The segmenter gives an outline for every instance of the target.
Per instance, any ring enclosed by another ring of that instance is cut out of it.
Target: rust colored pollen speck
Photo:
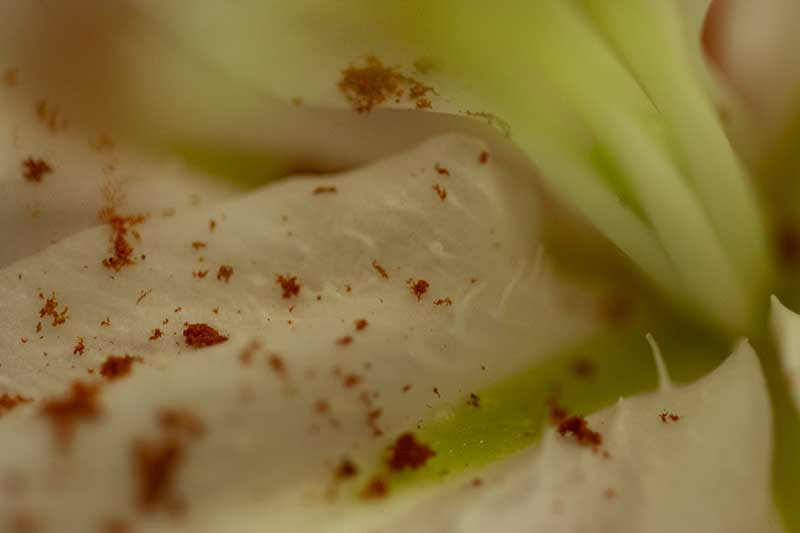
[[[466,403],[468,406],[478,408],[480,407],[480,397],[476,394],[474,393],[470,393]]]
[[[282,290],[282,299],[288,299],[295,296],[298,296],[301,289],[300,285],[297,281],[297,276],[293,276],[289,274],[283,275],[278,274],[275,278],[276,284],[280,286]]]
[[[100,369],[100,374],[109,380],[113,380],[125,377],[129,375],[131,371],[133,363],[142,361],[141,357],[136,357],[125,354],[121,356],[111,355],[106,358]]]
[[[199,417],[189,410],[182,408],[164,408],[158,414],[157,418],[159,424],[163,430],[174,435],[179,436],[185,435],[186,437],[196,438],[204,436],[206,432],[206,425]]]
[[[372,265],[376,272],[379,274],[381,278],[385,279],[389,279],[389,276],[387,272],[384,267],[379,264],[377,260],[373,260]]]
[[[138,439],[133,442],[132,457],[136,486],[135,498],[141,512],[152,513],[163,510],[174,516],[179,516],[185,513],[187,509],[186,502],[176,494],[177,471],[186,461],[186,448],[189,441],[203,437],[206,432],[206,424],[192,412],[182,407],[165,407],[158,412],[156,418],[163,433],[160,438],[152,440]]]
[[[421,301],[422,297],[428,290],[430,286],[429,282],[423,279],[409,279],[407,282],[409,288],[412,294],[416,297],[418,301]]]
[[[63,450],[70,446],[76,423],[80,422],[97,420],[101,412],[98,400],[100,390],[97,385],[92,385],[79,381],[74,381],[71,386],[69,393],[64,397],[48,399],[43,403],[40,413],[51,422],[57,442]]]
[[[371,432],[373,437],[379,437],[383,435],[383,431],[379,425],[379,421],[384,411],[380,408],[371,409],[367,404],[368,409],[366,415],[366,421],[367,425]]]
[[[258,340],[253,340],[246,345],[240,352],[239,356],[239,360],[243,365],[248,366],[252,363],[253,359],[256,354],[261,348],[261,344]]]
[[[35,183],[41,183],[45,175],[52,173],[53,169],[49,163],[42,159],[26,158],[22,164],[24,177],[28,182]]]
[[[349,335],[346,335],[336,340],[336,344],[340,346],[347,346],[353,343],[353,337]]]
[[[385,479],[381,477],[373,477],[367,484],[361,493],[362,499],[368,500],[381,499],[387,496],[389,492],[389,486]]]
[[[346,388],[352,388],[358,385],[363,382],[363,377],[357,374],[351,373],[343,377],[343,386]]]
[[[569,417],[568,413],[566,409],[558,404],[554,399],[549,402],[549,417],[550,423],[557,426],[566,419]]]
[[[342,71],[338,87],[341,92],[358,113],[368,113],[378,106],[391,99],[398,103],[404,97],[419,109],[430,108],[432,103],[426,97],[428,93],[435,93],[434,89],[409,76],[402,74],[397,68],[385,66],[381,60],[373,56],[367,56],[365,66],[350,66]]]
[[[602,435],[590,429],[587,422],[583,417],[577,416],[569,416],[560,422],[557,429],[560,435],[565,436],[569,433],[573,435],[578,443],[588,446],[598,446],[602,444]]]
[[[430,447],[417,441],[413,433],[408,432],[399,436],[390,448],[390,454],[387,460],[387,466],[393,471],[400,471],[408,469],[416,469],[425,465],[429,459],[437,455]]]
[[[314,188],[312,192],[312,194],[316,195],[323,194],[327,194],[336,193],[338,189],[334,186],[319,186],[315,188]]]
[[[84,338],[82,337],[78,337],[75,345],[73,348],[73,355],[83,355],[85,352],[85,347]]]
[[[14,395],[4,393],[0,395],[0,416],[24,403],[28,403],[33,401],[32,399],[18,394]]]
[[[174,487],[177,470],[184,460],[184,444],[178,439],[169,437],[159,442],[138,441],[134,443],[133,456],[137,487],[136,494],[137,503],[142,511],[152,513],[163,507],[168,511],[174,512],[181,505],[174,494]]]
[[[183,332],[186,345],[196,349],[207,347],[222,343],[228,340],[228,337],[222,335],[214,328],[204,323],[197,323],[193,324],[187,324]]]
[[[287,366],[283,358],[276,354],[269,354],[267,359],[267,363],[271,370],[280,376],[285,378],[288,374]]]
[[[345,458],[339,464],[336,469],[335,474],[335,479],[339,481],[349,480],[358,475],[358,466],[353,462],[349,459]]]
[[[140,238],[138,232],[132,228],[142,223],[147,219],[144,215],[122,216],[116,213],[115,208],[108,208],[101,211],[98,218],[109,225],[112,231],[111,232],[110,240],[112,255],[103,259],[102,264],[108,269],[118,272],[125,267],[136,263],[134,256],[134,249],[129,239],[129,234],[133,236],[137,241]]]
[[[217,280],[222,281],[228,283],[234,271],[232,265],[221,265],[219,268],[216,276]]]
[[[673,413],[663,412],[662,413],[658,415],[662,422],[666,424],[670,421],[672,422],[676,422],[680,420],[680,416]]]
[[[55,327],[64,323],[69,317],[68,313],[69,307],[65,306],[63,310],[59,312],[57,308],[59,304],[53,291],[50,297],[45,299],[44,295],[41,293],[38,295],[40,299],[45,300],[43,306],[39,311],[39,317],[42,318],[48,316],[52,318],[52,326]],[[37,325],[37,333],[41,330]]]

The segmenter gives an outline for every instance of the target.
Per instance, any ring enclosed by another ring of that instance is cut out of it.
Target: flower
[[[476,2],[220,3],[130,0],[117,3],[8,2],[1,7],[5,175],[0,202],[7,230],[0,259],[0,434],[2,438],[0,519],[10,531],[487,531],[775,531],[797,528],[798,366],[797,263],[795,131],[789,119],[799,75],[787,68],[771,88],[746,53],[756,49],[777,62],[792,29],[740,39],[752,5],[703,3],[587,0],[520,2],[501,7]]]

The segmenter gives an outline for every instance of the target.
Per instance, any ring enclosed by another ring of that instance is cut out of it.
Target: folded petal
[[[710,15],[706,41],[716,62],[746,104],[761,135],[750,135],[750,142],[756,143],[764,155],[768,155],[771,147],[786,131],[787,127],[796,127],[797,117],[800,112],[800,71],[792,54],[800,45],[800,38],[796,30],[800,17],[800,5],[790,0],[768,0],[757,5],[745,0],[717,0],[713,5]]]
[[[800,317],[782,304],[777,298],[773,297],[771,315],[773,334],[777,340],[779,357],[787,385],[793,397],[796,406],[800,411]]]
[[[365,516],[362,528],[331,528],[337,531],[371,531],[370,525],[383,532],[414,531],[443,533],[492,531],[613,532],[721,532],[782,531],[770,495],[772,427],[769,397],[757,357],[747,342],[741,342],[729,359],[714,372],[691,385],[620,400],[616,406],[587,417],[588,429],[602,434],[602,445],[582,446],[573,434],[549,430],[539,447],[521,453],[470,478],[466,478],[447,489],[432,488],[426,496],[413,496],[373,512],[391,526],[369,524],[375,517]]]
[[[452,131],[484,135],[491,129],[480,123],[455,117],[397,112],[376,113],[370,121],[351,112],[335,85],[343,65],[353,54],[340,55],[335,62],[325,63],[319,53],[338,49],[329,42],[322,47],[309,41],[317,24],[328,25],[323,16],[314,23],[315,9],[341,12],[332,28],[357,9],[332,8],[325,3],[311,2],[298,4],[249,2],[226,5],[227,14],[220,16],[220,5],[210,2],[151,3],[137,0],[121,0],[112,6],[101,0],[87,0],[78,4],[49,0],[38,2],[13,1],[0,4],[0,102],[32,114],[42,99],[76,132],[92,137],[105,132],[120,140],[132,140],[148,150],[177,154],[227,178],[262,183],[298,169],[315,172],[345,169],[415,146],[422,139]],[[242,65],[285,85],[286,93],[279,93],[263,83],[254,84],[249,73],[228,68]],[[310,97],[315,91],[331,93],[341,109],[320,109]],[[333,76],[320,87],[310,75],[323,70]],[[229,65],[217,63],[217,53],[236,62]],[[303,45],[313,46],[318,52],[309,52]]]
[[[537,243],[534,186],[524,177],[507,172],[482,143],[458,137],[437,138],[409,153],[348,174],[286,181],[218,206],[130,223],[129,219],[80,232],[0,272],[0,344],[8,354],[0,368],[0,385],[8,403],[20,404],[0,419],[4,453],[0,459],[0,477],[20,480],[26,488],[0,500],[0,517],[26,516],[64,532],[93,530],[109,520],[199,530],[204,523],[266,506],[291,488],[323,502],[341,458],[375,457],[393,435],[412,427],[434,407],[459,400],[464,394],[527,367],[557,350],[608,326],[602,317],[579,312],[566,302],[571,288],[550,274]],[[110,239],[123,226],[136,261],[111,270],[105,262]],[[593,294],[585,293],[583,305],[596,306]],[[174,527],[170,514],[185,515]]]
[[[60,240],[86,228],[102,225],[101,212],[108,208],[160,218],[210,205],[231,197],[236,188],[206,176],[186,170],[179,162],[142,154],[118,142],[108,134],[53,130],[48,120],[60,121],[58,110],[43,102],[44,116],[37,118],[35,106],[18,109],[3,100],[0,109],[6,119],[0,126],[0,136],[11,141],[0,143],[0,235],[3,245],[0,249],[0,268],[33,254]]]
[[[552,190],[624,252],[661,289],[675,301],[733,333],[753,332],[765,311],[762,302],[772,279],[766,231],[752,183],[727,139],[714,102],[714,91],[701,54],[700,37],[705,3],[689,7],[686,2],[645,2],[634,0],[613,8],[602,2],[514,2],[498,10],[475,2],[389,3],[377,7],[366,1],[333,7],[321,2],[277,3],[247,2],[225,7],[213,2],[169,4],[140,0],[132,4],[141,16],[240,83],[285,102],[335,109],[350,107],[362,115],[381,107],[422,109],[484,120],[499,128],[526,152]]]

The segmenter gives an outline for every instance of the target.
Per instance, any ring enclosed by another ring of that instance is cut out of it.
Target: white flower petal
[[[797,409],[800,410],[800,316],[783,305],[777,298],[772,296],[771,323],[773,334],[777,340],[778,352],[779,357],[788,388],[791,393]]]
[[[132,442],[138,438],[159,439],[155,415],[164,407],[188,408],[209,427],[205,437],[189,443],[174,486],[191,510],[183,522],[163,518],[165,527],[198,531],[211,520],[233,520],[236,513],[265,508],[282,491],[312,486],[304,495],[318,502],[330,484],[332,467],[344,456],[374,458],[391,436],[413,427],[434,407],[461,400],[465,393],[502,378],[603,327],[596,317],[577,316],[563,304],[565,285],[551,276],[538,248],[534,187],[525,176],[510,175],[495,159],[479,162],[486,145],[456,136],[433,140],[412,152],[348,174],[286,181],[211,209],[143,222],[135,248],[147,258],[113,275],[100,264],[108,246],[108,227],[85,230],[0,272],[0,345],[7,355],[0,368],[0,393],[20,394],[40,401],[8,413],[0,421],[0,477],[20,477],[27,488],[19,498],[0,498],[0,519],[14,512],[29,512],[62,532],[90,530],[106,518],[119,517],[137,525],[162,523],[161,513],[141,514],[132,464]],[[46,420],[38,413],[43,398],[64,394],[73,379],[99,381],[98,368],[109,354],[140,356],[130,376],[102,387],[102,418],[79,424],[67,458],[59,458]],[[183,344],[184,322],[210,324],[231,340],[196,352]],[[57,327],[39,316],[39,290],[58,299],[57,313],[68,305],[68,319]],[[300,293],[284,300],[275,274],[297,275]],[[255,338],[263,343],[249,366],[240,363],[240,352]],[[428,280],[428,291],[417,299],[408,286],[409,278]],[[222,263],[235,269],[228,284],[213,277]],[[285,375],[268,365],[269,354],[278,354],[286,369]],[[78,336],[85,338],[85,354],[72,354]],[[364,381],[348,388],[343,380],[351,372]],[[147,340],[154,327],[164,330],[162,339]],[[314,411],[319,400],[327,401],[329,414]],[[194,279],[192,271],[209,269],[205,279]],[[371,427],[367,413],[383,409]],[[365,318],[369,325],[360,332],[353,323]],[[336,187],[336,192],[313,193],[318,187]],[[372,261],[384,267],[389,279],[382,278]],[[381,439],[372,435],[376,425],[386,433]],[[444,201],[433,186],[448,192]],[[207,245],[194,251],[194,240]],[[218,221],[212,233],[207,221]]]
[[[0,2],[0,102],[33,113],[38,100],[45,99],[75,126],[132,137],[137,143],[153,148],[241,154],[285,171],[294,168],[317,171],[346,169],[413,147],[423,139],[444,133],[459,132],[486,137],[492,130],[481,122],[457,117],[392,110],[379,110],[369,119],[353,113],[335,85],[345,63],[361,57],[368,46],[363,42],[357,53],[344,43],[345,51],[329,44],[317,50],[337,58],[329,63],[299,47],[314,36],[307,31],[284,31],[313,15],[313,8],[332,10],[326,3],[244,2],[225,6],[231,11],[221,17],[217,2],[150,3],[145,0],[119,0],[112,6],[102,0],[86,0],[79,5],[56,0],[22,1]],[[258,65],[258,75],[285,86],[285,94],[276,94],[267,83],[252,84],[248,72],[235,72],[215,61],[217,53],[248,66]],[[320,109],[304,90],[328,94],[339,109]],[[196,40],[194,29],[203,31],[204,39]],[[327,77],[321,87],[314,84],[323,74]],[[7,75],[14,81],[6,86],[4,80]],[[254,22],[256,27],[236,28]],[[204,45],[218,42],[218,49]],[[238,50],[230,57],[231,45]]]
[[[479,475],[482,483],[477,487],[466,479],[448,489],[435,488],[426,496],[415,495],[373,511],[382,517],[364,516],[364,527],[342,526],[335,531],[379,531],[383,533],[406,531],[449,533],[500,531],[509,533],[530,531],[602,533],[636,533],[675,532],[720,533],[781,531],[770,495],[772,426],[769,397],[756,354],[746,342],[741,342],[731,357],[713,373],[689,386],[622,400],[616,406],[588,417],[589,427],[603,433],[603,445],[596,452],[576,444],[574,439],[549,430],[539,448],[525,451]]]
[[[746,141],[757,145],[761,155],[769,155],[774,143],[800,112],[800,68],[795,60],[794,53],[800,46],[800,34],[796,31],[800,15],[800,4],[792,0],[766,0],[756,3],[745,0],[727,0],[723,2],[715,2],[712,8],[713,23],[710,29],[709,39],[713,54],[754,118],[754,127],[760,133],[754,136],[751,130]]]
[[[351,106],[362,112],[383,106],[393,108],[431,108],[434,112],[477,117],[500,127],[524,150],[562,201],[574,208],[636,263],[672,299],[732,333],[753,332],[763,310],[759,307],[772,276],[764,224],[750,184],[722,128],[699,57],[702,4],[689,10],[684,2],[648,2],[632,0],[616,11],[603,3],[513,2],[499,10],[479,3],[421,2],[417,4],[356,2],[333,7],[317,0],[292,3],[242,2],[233,7],[212,2],[170,3],[138,0],[132,4],[148,20],[188,48],[243,84],[283,101],[298,100],[330,110]],[[409,98],[414,85],[433,88],[420,99]],[[347,72],[354,68],[367,77],[348,84]],[[367,69],[370,54],[378,58],[374,72]],[[731,220],[744,221],[733,232]],[[673,213],[683,213],[679,224]]]
[[[684,2],[651,3],[633,0],[617,12],[602,3],[514,2],[501,9],[487,9],[478,2],[464,7],[457,2],[381,3],[360,1],[335,6],[316,0],[287,3],[248,0],[231,5],[212,2],[129,0],[114,9],[90,4],[96,27],[114,29],[95,36],[103,47],[86,47],[81,34],[60,26],[48,33],[54,14],[73,15],[76,9],[51,0],[41,3],[11,2],[0,15],[0,35],[32,71],[65,99],[80,101],[86,115],[125,116],[121,123],[143,136],[196,147],[232,145],[314,167],[330,168],[383,155],[442,128],[464,132],[471,127],[453,115],[476,117],[500,128],[524,150],[562,202],[575,209],[630,258],[670,298],[734,334],[753,331],[763,310],[758,307],[772,278],[765,227],[748,180],[728,142],[707,91],[706,76],[698,68],[700,6],[690,10]],[[69,55],[82,65],[95,56],[103,76],[87,76],[87,90],[74,91],[75,77],[52,67],[47,41],[50,32],[72,45]],[[383,61],[376,77],[347,82],[346,70],[366,66],[370,54]],[[424,116],[408,121],[408,113],[396,109],[432,108],[438,117]],[[346,110],[353,107],[361,111],[380,107],[395,108],[368,118]],[[88,102],[80,95],[101,93],[102,97]],[[112,82],[99,85],[91,80],[106,78]],[[677,225],[672,212],[684,214]]]
[[[101,224],[97,214],[113,200],[120,211],[143,213],[156,217],[170,216],[203,205],[211,205],[230,197],[234,188],[205,176],[191,175],[177,163],[167,164],[131,151],[106,134],[91,134],[50,131],[46,125],[34,120],[35,107],[17,109],[9,102],[0,99],[0,111],[6,119],[0,126],[0,137],[11,141],[0,143],[0,241],[0,268],[28,256],[78,231]],[[50,168],[35,181],[27,178],[25,165],[28,160],[34,163],[44,163]]]

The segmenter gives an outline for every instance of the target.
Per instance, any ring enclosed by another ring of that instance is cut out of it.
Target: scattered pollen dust
[[[418,109],[431,108],[431,102],[427,97],[428,93],[436,94],[433,88],[412,77],[401,73],[397,67],[386,66],[380,59],[374,56],[367,56],[362,66],[351,65],[342,71],[338,87],[341,92],[358,113],[367,113],[391,99],[398,103],[404,99],[415,104]]]

